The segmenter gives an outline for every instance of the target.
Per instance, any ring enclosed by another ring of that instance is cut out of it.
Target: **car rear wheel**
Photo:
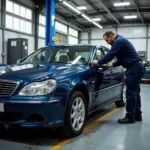
[[[68,137],[74,137],[80,135],[85,125],[85,123],[87,116],[87,105],[85,97],[80,91],[75,91],[71,96],[67,107],[66,110],[64,121],[63,132],[64,135]]]
[[[119,107],[124,107],[126,103],[126,86],[125,84],[122,91],[121,100],[115,102],[116,106]]]

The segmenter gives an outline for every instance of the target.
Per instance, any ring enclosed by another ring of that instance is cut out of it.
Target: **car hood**
[[[19,64],[11,65],[1,66],[0,69],[0,79],[20,80],[38,80],[43,80],[49,78],[57,78],[61,76],[63,76],[70,73],[77,73],[75,72],[84,70],[84,65],[76,65],[66,64],[46,63],[48,64],[42,63],[38,63],[32,64],[26,63],[28,64]]]

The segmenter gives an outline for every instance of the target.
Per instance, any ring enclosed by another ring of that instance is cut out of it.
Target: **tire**
[[[126,104],[126,85],[124,85],[121,96],[121,100],[115,102],[117,108],[118,107],[124,107]]]
[[[87,104],[84,94],[79,91],[74,91],[69,100],[66,110],[65,114],[64,123],[62,131],[63,131],[63,135],[70,138],[75,137],[81,134],[81,132],[82,132],[85,125],[86,120],[87,116]],[[78,118],[79,120],[76,122],[75,120]],[[72,118],[71,116],[72,114]],[[78,122],[78,124],[76,123]]]

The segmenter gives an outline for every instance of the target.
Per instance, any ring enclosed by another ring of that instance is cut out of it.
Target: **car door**
[[[92,83],[91,89],[92,88],[94,92],[93,92],[91,97],[92,97],[94,107],[97,107],[102,104],[106,102],[110,99],[112,95],[110,94],[108,94],[108,90],[107,89],[111,86],[112,82],[113,74],[109,73],[111,72],[110,68],[106,67],[108,66],[103,65],[101,66],[94,66],[93,69],[93,73],[94,79],[93,77],[94,81]],[[102,48],[98,48],[96,52],[95,58],[93,59],[98,60],[100,59],[105,55]]]
[[[108,73],[107,77],[108,76],[110,80],[109,87],[107,89],[107,93],[110,94],[110,98],[111,97],[108,101],[112,101],[110,100],[120,98],[121,93],[124,80],[124,75],[125,69],[121,66],[117,66],[119,67],[112,67],[108,69]],[[106,55],[108,52],[110,50],[105,47],[103,47],[104,54]],[[110,62],[113,63],[117,61],[117,59],[115,58]]]

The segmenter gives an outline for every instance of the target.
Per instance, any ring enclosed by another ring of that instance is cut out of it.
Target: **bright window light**
[[[63,5],[64,3],[65,5],[73,10],[79,14],[80,14],[82,13],[75,8],[69,4],[67,2],[63,1]]]
[[[101,21],[101,19],[99,18],[94,18],[91,20],[96,21]]]
[[[11,12],[9,13],[13,13],[13,2],[7,0],[6,3],[6,11]]]
[[[12,30],[13,26],[13,17],[8,15],[6,15],[6,26],[7,28],[11,28]]]
[[[134,15],[133,15],[131,16],[124,16],[124,19],[133,19],[138,17]]]
[[[15,30],[19,30],[19,26],[20,20],[19,19],[14,17],[13,26],[14,31]]]
[[[25,21],[20,19],[20,30],[21,32],[25,32],[26,28],[25,27]]]
[[[130,5],[130,2],[122,2],[120,3],[114,3],[114,6],[117,6],[115,7],[120,6],[126,6]]]
[[[20,7],[19,5],[14,3],[14,14],[19,15],[19,11]]]
[[[75,7],[79,10],[83,10],[88,9],[84,6]]]

